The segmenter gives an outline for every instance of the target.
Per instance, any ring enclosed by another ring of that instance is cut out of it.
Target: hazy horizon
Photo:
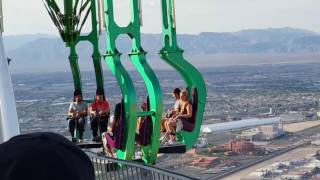
[[[235,31],[219,31],[221,32],[216,31],[212,31],[210,32],[206,31],[195,33],[178,33],[181,35],[198,35],[202,33],[235,33],[243,31],[261,30],[279,29],[283,29],[285,28],[298,30],[314,32],[315,33],[320,33],[320,31],[316,31],[308,29],[283,26],[285,27],[275,27],[257,28],[252,28],[242,29]],[[51,34],[43,32],[34,32],[36,33],[32,33],[14,34],[8,34],[4,33],[3,35],[4,37],[9,36],[17,36],[38,35],[51,36],[55,38],[61,36],[57,33],[58,34]],[[149,32],[140,32],[143,34],[161,34],[161,32],[155,32],[157,33]]]
[[[271,27],[275,28],[284,27],[290,27],[310,30],[316,32],[320,32],[320,24],[317,23],[320,16],[320,12],[317,7],[320,7],[320,1],[314,0],[271,0],[267,1],[259,0],[251,1],[253,0],[200,0],[196,1],[186,0],[176,0],[177,33],[182,34],[197,34],[201,32],[233,32],[245,29],[259,29]],[[17,1],[3,0],[4,19],[5,29],[5,35],[34,34],[42,34],[59,35],[45,9],[41,1],[27,0],[20,0],[18,4]],[[144,25],[141,30],[145,33],[161,33],[161,28],[160,5],[160,0],[149,0],[147,1],[142,1]],[[129,20],[129,10],[127,12],[129,0],[118,0],[115,4],[115,12],[116,20],[119,25],[126,25]],[[57,0],[58,3],[63,1]],[[119,9],[124,11],[117,11]]]

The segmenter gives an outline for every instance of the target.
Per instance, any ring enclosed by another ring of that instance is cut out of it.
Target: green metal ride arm
[[[107,45],[106,54],[104,55],[104,59],[108,66],[111,71],[116,78],[120,87],[121,92],[124,100],[125,118],[125,122],[124,145],[123,149],[117,150],[117,157],[120,159],[131,160],[134,154],[134,145],[135,141],[134,141],[136,125],[137,110],[136,105],[137,101],[136,98],[136,93],[134,88],[133,83],[128,73],[125,69],[120,60],[121,55],[116,48],[115,42],[118,35],[116,29],[115,30],[116,25],[114,21],[113,8],[113,4],[112,0],[105,0],[104,6],[106,25]]]
[[[193,131],[191,132],[182,131],[177,134],[178,141],[186,144],[187,149],[191,148],[196,142],[198,138],[205,108],[206,100],[206,88],[204,80],[202,76],[198,70],[187,61],[185,59],[183,56],[183,50],[178,47],[177,40],[176,30],[175,13],[174,0],[161,0],[163,27],[162,25],[163,43],[163,47],[160,52],[161,58],[179,72],[183,78],[185,82],[191,99],[192,93],[192,89],[196,87],[198,94],[198,106],[196,114],[195,127]]]
[[[123,68],[120,62],[120,56],[115,43],[119,35],[126,34],[132,39],[132,46],[131,53],[129,54],[131,61],[144,81],[148,92],[150,103],[150,111],[156,112],[150,115],[153,123],[153,133],[151,138],[152,140],[150,145],[142,148],[143,158],[144,162],[151,164],[156,161],[158,151],[160,143],[159,142],[160,130],[159,126],[162,112],[162,95],[160,86],[155,74],[147,62],[145,56],[145,51],[141,48],[140,25],[140,9],[138,0],[130,0],[130,4],[131,20],[129,25],[125,27],[119,27],[114,20],[113,5],[113,0],[105,0],[105,8],[107,27],[107,57],[106,61],[111,69],[111,71],[115,71],[115,69]],[[129,115],[127,125],[128,128],[126,132],[127,137],[126,141],[128,145],[126,150],[131,153],[134,144],[135,140],[136,119],[138,118],[136,109],[135,111],[125,108]],[[129,107],[134,106],[136,107],[135,96],[137,95],[132,93],[132,102],[127,105]],[[131,83],[126,85],[127,86],[127,91],[135,92]],[[128,92],[123,89],[122,91],[125,96]],[[126,74],[126,72],[122,72],[122,74]],[[118,67],[114,64],[117,63]],[[123,85],[123,84],[119,86],[122,87]]]
[[[95,0],[90,0],[92,1],[91,4],[90,9],[91,7],[91,19],[92,31],[86,36],[80,36],[79,41],[77,42],[84,41],[89,41],[92,45],[93,49],[93,53],[92,56],[95,72],[96,79],[97,89],[104,89],[104,83],[103,72],[101,64],[101,55],[99,49],[99,35],[98,28],[97,15],[96,8],[97,8]]]
[[[151,140],[151,144],[146,147],[142,147],[143,159],[146,163],[152,164],[156,161],[159,148],[160,144],[160,123],[162,116],[162,94],[160,84],[155,74],[147,62],[146,57],[146,53],[141,46],[141,32],[140,28],[141,22],[140,16],[140,12],[142,7],[138,6],[141,5],[138,0],[131,0],[131,22],[130,26],[132,26],[131,37],[132,35],[132,49],[130,55],[131,60],[134,65],[142,78],[144,82],[149,96],[150,106],[150,110],[156,113],[151,116],[153,124],[153,128]]]
[[[64,0],[64,14],[60,13],[60,9],[55,0],[45,0],[46,4],[45,5],[48,12],[54,23],[57,27],[60,33],[63,40],[70,49],[69,60],[74,82],[75,89],[80,90],[82,89],[81,75],[78,63],[78,56],[76,51],[76,47],[80,41],[89,41],[93,47],[93,53],[92,55],[96,78],[97,89],[104,89],[103,74],[101,63],[101,56],[99,51],[98,28],[96,6],[96,0],[86,0],[82,1],[79,7],[79,0]],[[92,30],[89,34],[85,36],[81,36],[81,32],[82,28],[86,21],[90,12],[91,14],[91,22]],[[80,21],[81,14],[87,9],[86,13],[82,21]]]
[[[76,45],[72,43],[70,43],[70,50],[69,61],[74,82],[74,89],[77,90],[82,90],[82,84],[80,71],[78,63],[78,56],[76,52]]]

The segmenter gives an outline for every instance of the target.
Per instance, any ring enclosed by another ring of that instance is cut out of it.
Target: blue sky
[[[196,34],[202,32],[223,32],[236,31],[245,29],[276,27],[286,27],[301,28],[310,30],[320,32],[320,0],[175,0],[176,4],[177,28],[178,33],[185,33]],[[43,6],[41,0],[3,0],[5,24],[5,35],[42,33],[49,34],[58,34]],[[158,33],[161,31],[160,18],[160,0],[142,0],[143,5],[144,25],[141,31],[149,33]],[[129,0],[114,0],[116,8],[116,12],[118,23],[122,25],[126,24],[129,19],[129,10],[128,8]],[[62,0],[56,0],[62,3]]]

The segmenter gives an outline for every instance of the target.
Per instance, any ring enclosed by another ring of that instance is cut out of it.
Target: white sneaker
[[[166,139],[166,135],[163,135],[160,139],[160,141],[164,141]]]
[[[177,144],[177,142],[172,140],[170,140],[166,143],[169,145],[173,145]]]
[[[164,142],[168,139],[168,135],[170,134],[166,133],[160,138],[160,140],[161,144],[166,143]]]

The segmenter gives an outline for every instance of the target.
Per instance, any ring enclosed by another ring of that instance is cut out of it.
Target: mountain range
[[[315,61],[320,53],[320,34],[318,33],[302,29],[287,28],[252,29],[235,32],[226,32],[222,33],[210,32],[204,32],[196,35],[184,34],[178,34],[178,40],[179,46],[183,49],[187,58],[198,67],[208,67],[218,65],[251,64],[255,64],[279,62]],[[27,35],[5,36],[4,39],[7,55],[13,60],[11,65],[14,72],[45,71],[67,71],[69,64],[67,59],[69,50],[65,46],[60,37],[52,35],[39,34]],[[162,39],[161,34],[142,34],[142,43],[143,47],[148,53],[148,58],[152,64],[157,68],[169,68],[164,63],[160,62],[158,53],[162,46]],[[89,43],[80,43],[77,49],[79,53],[79,63],[81,68],[89,71],[92,67],[91,59],[92,49]],[[117,41],[117,47],[124,55],[129,53],[131,40],[126,36],[120,36]],[[105,35],[101,35],[100,43],[101,53],[106,46]],[[129,61],[124,61],[127,67],[131,69]],[[124,59],[128,57],[123,55]]]

